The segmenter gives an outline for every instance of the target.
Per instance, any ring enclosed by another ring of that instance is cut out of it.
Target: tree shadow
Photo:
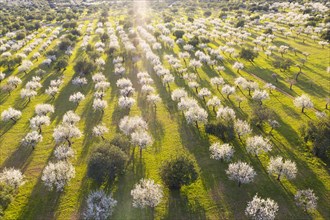
[[[207,219],[206,212],[201,204],[196,200],[188,199],[188,197],[183,193],[178,190],[169,190],[169,195],[167,207],[167,211],[165,216],[164,219]]]
[[[39,177],[38,181],[29,197],[27,205],[23,208],[20,214],[18,219],[26,220],[27,219],[37,219],[35,220],[41,219],[39,220],[46,219],[55,219],[56,217],[56,211],[60,202],[61,192],[52,191],[48,191],[47,189],[42,182],[41,177]]]
[[[13,153],[8,157],[7,158],[2,165],[2,168],[7,167],[14,167],[14,168],[22,170],[22,172],[24,172],[28,166],[32,159],[31,154],[32,156],[33,151],[32,147],[28,147],[24,146],[21,144],[19,144],[19,145]]]

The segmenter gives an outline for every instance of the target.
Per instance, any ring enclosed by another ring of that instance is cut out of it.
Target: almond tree
[[[109,132],[109,130],[105,125],[101,124],[96,126],[95,126],[92,131],[93,136],[100,137],[103,139],[101,140],[105,140],[104,136],[103,136],[104,134]]]
[[[251,133],[252,131],[248,122],[238,119],[237,119],[234,124],[234,128],[237,134],[239,139],[241,140],[241,136],[243,136]]]
[[[108,106],[107,102],[104,100],[103,100],[96,98],[95,100],[94,98],[93,104],[93,108],[95,111],[99,110],[103,113],[105,108]]]
[[[220,144],[219,142],[215,142],[217,143],[212,144],[209,149],[211,154],[210,158],[213,159],[219,160],[230,161],[233,156],[234,152],[233,146],[230,145],[226,143],[224,144]]]
[[[240,73],[238,72],[244,68],[244,64],[239,62],[235,62],[233,66],[234,69],[237,69],[237,73]]]
[[[225,85],[224,79],[221,77],[214,77],[210,79],[211,86],[212,85],[217,87],[217,90],[219,90],[219,86],[223,85],[224,83]]]
[[[156,110],[157,105],[156,107],[156,103],[160,102],[161,100],[161,99],[158,94],[150,94],[148,95],[147,96],[147,102],[153,105]]]
[[[205,97],[207,97],[211,96],[211,91],[209,89],[205,88],[201,88],[199,92],[198,91],[198,96],[202,98],[205,103]]]
[[[108,219],[112,214],[116,205],[117,205],[117,200],[113,199],[111,195],[107,195],[103,190],[98,190],[90,193],[87,198],[87,205],[86,209],[83,214],[83,218],[87,220],[99,220]]]
[[[215,112],[215,108],[220,106],[221,102],[221,101],[217,96],[213,96],[212,98],[208,100],[206,104],[207,106],[211,106],[214,112]]]
[[[134,132],[139,129],[143,129],[146,130],[147,128],[147,123],[141,118],[143,117],[135,116],[126,116],[120,120],[119,124],[119,128],[124,134],[128,136],[132,134]]]
[[[135,103],[135,99],[131,97],[127,97],[121,96],[118,100],[118,104],[120,108],[125,109],[130,109],[133,105]]]
[[[140,182],[135,185],[134,189],[131,190],[131,194],[133,198],[133,207],[140,208],[150,207],[152,211],[152,213],[154,212],[154,208],[160,203],[163,197],[163,192],[161,187],[159,184],[155,184],[153,180],[149,179],[141,179]]]
[[[227,123],[233,122],[235,120],[236,116],[235,111],[232,109],[226,106],[227,107],[220,107],[217,112],[216,117],[218,119]]]
[[[246,148],[248,152],[253,154],[256,156],[258,156],[262,151],[267,152],[271,150],[272,149],[272,145],[269,142],[269,140],[265,139],[261,136],[256,135],[256,136],[251,137],[247,138],[246,144]]]
[[[80,120],[80,116],[79,116],[71,110],[69,111],[68,111],[64,114],[63,118],[62,122],[63,120],[63,124],[73,125],[77,124]]]
[[[40,116],[38,115],[30,119],[30,128],[33,130],[38,130],[40,135],[42,132],[42,126],[44,125],[48,126],[50,123],[50,118],[48,116],[42,115]]]
[[[70,101],[76,104],[77,105],[79,105],[80,102],[85,99],[85,95],[81,94],[83,93],[78,92],[76,93],[75,93],[71,95],[70,94],[69,101]]]
[[[184,115],[186,119],[188,124],[190,124],[195,123],[195,124],[198,129],[198,123],[207,123],[208,113],[202,108],[198,106],[197,107],[193,107],[189,108],[185,113],[184,111]]]
[[[235,93],[236,90],[234,89],[236,88],[229,85],[224,85],[221,91],[223,94],[227,96],[227,98],[228,100],[230,95]]]
[[[15,76],[10,76],[7,81],[8,84],[14,86],[15,88],[19,87],[17,86],[22,83],[22,80],[19,78]]]
[[[131,134],[131,141],[134,146],[138,146],[140,150],[140,158],[142,158],[142,150],[149,146],[153,144],[153,141],[150,135],[146,131],[142,129],[139,129],[135,131]]]
[[[10,120],[14,121],[16,124],[16,121],[20,118],[22,114],[21,111],[15,109],[10,107],[9,109],[3,111],[1,115],[1,119],[6,122]]]
[[[64,144],[61,145],[57,147],[56,148],[54,152],[54,155],[57,160],[63,160],[67,161],[70,157],[74,157],[74,152],[72,148]]]
[[[80,138],[82,135],[80,131],[76,126],[64,123],[64,124],[59,125],[54,129],[53,136],[57,144],[65,142],[67,142],[69,147],[71,147],[72,143],[72,138]]]
[[[252,97],[253,100],[260,102],[260,105],[262,105],[262,101],[268,99],[269,99],[269,93],[268,95],[267,91],[263,90],[255,90]]]
[[[269,173],[277,175],[277,180],[281,181],[280,180],[281,176],[285,176],[288,179],[292,179],[296,177],[297,170],[296,165],[295,163],[289,160],[284,161],[282,157],[278,156],[279,157],[272,157],[270,160],[270,162],[267,169]]]
[[[24,177],[21,171],[17,169],[11,168],[4,168],[2,172],[0,174],[0,182],[2,182],[16,189],[24,183],[23,181]]]
[[[74,178],[75,174],[75,170],[73,166],[69,163],[64,161],[59,161],[55,163],[49,162],[48,164],[43,171],[41,179],[44,183],[46,187],[50,190],[56,189],[56,191],[63,191],[64,188],[72,178]]]
[[[298,190],[294,197],[297,205],[298,206],[303,208],[305,212],[316,209],[317,205],[317,202],[318,198],[314,193],[312,189],[307,189],[305,190]]]
[[[31,89],[22,89],[20,93],[22,99],[28,98],[28,104],[31,100],[31,98],[35,97],[37,94],[37,92]]]
[[[307,108],[313,108],[314,106],[308,95],[303,94],[303,95],[300,96],[294,99],[294,104],[296,107],[300,107],[301,108],[301,112],[304,113],[304,109]]]
[[[254,220],[271,220],[275,219],[276,213],[277,213],[279,208],[277,203],[275,201],[268,198],[266,199],[260,198],[257,194],[253,197],[252,201],[249,201],[247,206],[245,210],[245,214],[249,217]]]
[[[229,164],[227,171],[226,169],[226,174],[228,175],[230,180],[234,180],[234,181],[238,182],[238,186],[240,187],[242,183],[244,184],[252,182],[256,174],[256,173],[252,167],[246,163],[245,162],[237,161],[239,162]]]
[[[53,105],[49,104],[37,104],[35,108],[35,113],[39,116],[47,115],[49,113],[54,113],[55,109]]]

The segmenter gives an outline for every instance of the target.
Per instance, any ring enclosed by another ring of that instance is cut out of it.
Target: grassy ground
[[[193,184],[184,188],[179,192],[170,192],[165,189],[164,201],[156,208],[156,219],[245,219],[244,211],[247,202],[257,193],[263,197],[269,197],[278,202],[280,208],[278,219],[329,219],[330,189],[329,169],[324,162],[312,156],[309,149],[301,143],[298,130],[299,126],[311,118],[315,119],[314,110],[307,110],[306,114],[301,114],[299,109],[293,107],[293,97],[306,93],[310,95],[315,105],[315,109],[324,109],[326,96],[329,95],[329,75],[325,71],[329,63],[329,50],[320,48],[317,44],[308,39],[304,45],[300,39],[285,38],[277,34],[274,44],[287,44],[301,51],[308,51],[310,55],[297,84],[290,90],[286,78],[296,73],[298,69],[293,66],[289,72],[281,72],[271,67],[271,61],[280,55],[276,53],[270,60],[261,52],[253,64],[244,61],[245,69],[239,73],[232,69],[232,64],[236,61],[226,55],[225,70],[221,75],[228,83],[233,84],[235,78],[241,75],[248,79],[254,80],[263,85],[261,79],[276,85],[282,91],[274,91],[270,100],[265,101],[264,105],[274,110],[277,120],[283,125],[273,132],[273,136],[269,136],[274,146],[272,151],[257,158],[248,154],[245,149],[244,144],[236,139],[231,143],[235,148],[235,161],[240,160],[249,162],[258,173],[254,183],[244,185],[240,188],[225,175],[228,164],[209,159],[209,147],[211,143],[221,140],[214,136],[205,134],[203,125],[199,129],[186,124],[181,112],[177,110],[176,105],[170,98],[170,92],[179,87],[185,87],[190,94],[197,99],[195,92],[190,89],[182,79],[176,76],[175,83],[170,84],[170,90],[162,85],[161,81],[152,71],[148,71],[154,80],[156,90],[162,99],[155,112],[143,100],[136,78],[136,72],[148,70],[149,62],[143,59],[139,61],[137,70],[133,70],[132,66],[128,61],[125,66],[137,92],[134,97],[138,103],[130,110],[129,115],[140,115],[148,121],[149,130],[155,141],[152,147],[146,148],[140,161],[137,150],[135,156],[135,162],[130,164],[127,168],[126,174],[118,179],[115,184],[107,188],[119,202],[112,219],[151,219],[150,210],[140,210],[132,207],[130,192],[136,182],[143,177],[154,179],[157,183],[161,183],[158,171],[162,161],[173,157],[181,152],[186,152],[196,159],[200,172],[200,178]],[[11,106],[22,111],[22,117],[16,124],[0,122],[1,131],[0,142],[0,167],[15,167],[23,170],[27,182],[22,186],[5,213],[4,219],[78,219],[83,208],[86,196],[90,190],[97,188],[86,176],[88,158],[96,144],[102,140],[91,137],[91,129],[101,121],[111,128],[105,139],[111,140],[118,131],[117,124],[124,115],[117,106],[118,90],[115,85],[117,78],[113,73],[112,57],[103,55],[107,62],[104,72],[112,86],[105,97],[109,105],[103,114],[93,111],[93,85],[91,75],[87,76],[89,83],[84,89],[72,86],[71,81],[75,76],[73,68],[76,59],[83,55],[80,49],[81,37],[69,61],[70,65],[62,74],[49,70],[49,74],[43,78],[42,83],[44,87],[40,89],[38,96],[26,105],[20,97],[20,90],[32,76],[42,59],[35,63],[32,71],[26,75],[13,71],[8,74],[20,76],[23,82],[11,95],[0,94],[1,112]],[[76,176],[62,193],[49,192],[43,185],[41,178],[42,171],[49,161],[53,159],[52,153],[55,145],[52,135],[54,127],[60,123],[63,115],[67,110],[74,110],[82,119],[78,125],[84,136],[72,144],[77,156],[72,161],[76,171]],[[34,106],[40,103],[52,103],[57,110],[51,118],[53,124],[43,129],[43,140],[34,151],[21,147],[19,142],[29,131],[29,120],[34,114]],[[246,119],[251,115],[253,102],[248,96],[246,91],[236,91],[242,96],[246,97],[239,110],[237,101],[233,98],[229,100],[223,97],[209,82],[211,77],[219,74],[207,66],[197,70],[201,77],[200,83],[202,87],[207,87],[220,98],[223,104],[234,108],[239,118]],[[266,172],[269,156],[281,155],[296,162],[298,169],[297,179],[289,181],[284,179],[280,182]],[[317,211],[307,214],[295,206],[293,196],[297,190],[311,187],[319,198]],[[60,92],[53,101],[44,92],[50,81],[63,74],[65,79]],[[78,90],[86,95],[86,99],[77,107],[68,102],[69,96]],[[179,53],[180,47],[161,50],[161,55]],[[263,132],[254,126],[254,133],[266,135],[269,129],[266,125]],[[224,40],[218,39],[210,44],[214,47],[225,44]],[[284,56],[296,60],[303,55],[290,53]],[[271,76],[272,71],[280,75],[277,85]],[[96,42],[99,38],[93,34],[91,41]],[[55,46],[58,40],[54,40],[49,49]],[[205,103],[200,100],[200,105],[206,109]],[[214,118],[214,113],[210,110],[210,118]],[[84,33],[89,21],[85,21]],[[164,59],[163,61],[166,67],[170,68]],[[96,19],[92,23],[96,27]],[[311,88],[309,79],[313,83]],[[110,21],[115,21],[111,16]]]

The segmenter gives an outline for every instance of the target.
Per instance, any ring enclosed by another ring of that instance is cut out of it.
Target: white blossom
[[[234,153],[234,150],[232,146],[228,144],[220,144],[219,142],[215,142],[217,143],[212,144],[209,149],[211,154],[210,158],[218,160],[230,161]]]
[[[44,125],[48,126],[50,123],[50,118],[48,116],[44,115],[38,115],[30,119],[30,128],[33,130],[39,130],[40,134],[42,130],[41,127]]]
[[[2,182],[9,185],[10,186],[16,189],[23,184],[24,184],[23,180],[24,176],[20,170],[12,168],[4,168],[2,172],[0,174],[0,182]]]
[[[50,162],[45,168],[42,175],[41,179],[49,190],[53,190],[54,187],[57,191],[62,191],[64,188],[72,178],[74,178],[75,174],[75,170],[73,166],[69,163],[64,161],[59,161],[55,163]]]
[[[63,119],[63,124],[75,125],[76,123],[80,121],[80,117],[75,113],[71,110],[69,111],[68,111],[64,114]]]
[[[131,194],[133,198],[133,206],[139,208],[144,208],[148,206],[152,208],[156,207],[161,201],[163,196],[163,194],[161,186],[157,184],[155,184],[153,180],[147,179],[141,179],[139,183],[135,185],[135,189],[131,190]]]
[[[119,126],[120,130],[126,135],[129,135],[135,131],[139,129],[147,129],[147,124],[141,117],[137,116],[132,117],[126,116],[120,120]]]
[[[228,99],[230,95],[234,93],[235,93],[236,90],[234,89],[236,88],[229,85],[224,85],[221,91],[223,94],[227,95],[227,97]]]
[[[15,109],[10,107],[9,109],[3,111],[1,115],[1,119],[6,122],[7,121],[11,120],[15,122],[20,118],[22,114],[21,111]]]
[[[216,118],[219,119],[224,120],[222,121],[229,122],[235,120],[236,116],[235,111],[232,109],[226,106],[227,107],[220,107],[217,111]]]
[[[45,115],[49,113],[54,113],[54,109],[55,110],[53,105],[49,104],[37,104],[35,108],[35,113],[40,116]]]
[[[85,99],[85,95],[84,95],[80,92],[76,92],[78,93],[75,93],[71,95],[70,94],[69,101],[70,101],[74,103],[78,104],[83,100]]]
[[[237,161],[239,162],[229,164],[227,171],[226,169],[226,174],[228,175],[230,180],[233,180],[237,182],[239,182],[238,183],[239,188],[242,183],[248,183],[252,182],[256,174],[256,173],[252,167],[246,163],[245,162]]]
[[[288,179],[292,179],[296,177],[297,170],[296,165],[295,163],[289,160],[284,161],[282,157],[278,156],[279,157],[272,157],[270,160],[270,162],[267,168],[269,173],[277,175],[277,180],[280,180],[281,176],[285,176]]]
[[[171,94],[171,97],[173,101],[180,101],[183,97],[187,97],[187,93],[183,88],[180,88],[173,90]]]
[[[248,122],[238,119],[239,120],[236,120],[234,124],[234,128],[239,138],[242,136],[249,134],[252,132],[252,128],[251,130],[249,123],[248,125]]]
[[[117,205],[117,201],[110,196],[111,195],[106,195],[106,193],[102,190],[98,190],[90,193],[87,198],[87,206],[85,211],[83,215],[83,218],[87,220],[104,220],[109,218],[112,214],[116,205]]]
[[[109,130],[105,125],[101,124],[100,124],[96,126],[95,126],[92,131],[92,134],[97,137],[102,137],[103,140],[104,138],[103,136],[104,134],[109,132]]]
[[[258,155],[263,151],[266,152],[270,151],[272,149],[272,145],[269,142],[269,140],[265,139],[261,136],[256,135],[256,136],[251,137],[247,138],[246,144],[246,148],[248,152],[253,154],[257,156]]]
[[[305,108],[313,108],[314,106],[312,102],[309,97],[310,96],[308,96],[304,94],[294,99],[294,101],[293,101],[295,106],[298,107],[302,108],[302,113],[303,113]]]
[[[131,97],[127,97],[121,96],[118,100],[118,104],[120,108],[129,109],[135,104],[135,99]]]
[[[70,147],[72,143],[71,140],[73,138],[80,138],[82,135],[79,129],[73,125],[67,124],[60,124],[62,125],[58,125],[54,130],[53,134],[53,138],[54,138],[56,143],[68,142],[68,144]]]
[[[245,214],[249,217],[250,217],[255,220],[271,220],[275,219],[276,214],[278,210],[278,205],[275,201],[268,198],[266,199],[261,198],[256,194],[253,198],[253,200],[248,202],[247,209],[246,207]]]
[[[93,102],[93,108],[95,111],[98,110],[104,111],[104,110],[108,105],[106,101],[104,100],[100,100],[102,99],[95,98]]]
[[[195,123],[195,124],[198,128],[198,123],[207,123],[208,114],[203,108],[196,106],[197,107],[192,107],[187,110],[184,114],[188,124],[190,124]]]
[[[72,148],[64,144],[61,145],[57,147],[56,148],[54,152],[54,156],[55,156],[57,160],[66,160],[71,157],[74,157],[74,152]]]
[[[312,189],[308,189],[304,190],[298,190],[294,197],[297,205],[298,206],[302,207],[306,212],[311,210],[316,209],[317,205],[317,202],[318,198],[314,193]]]

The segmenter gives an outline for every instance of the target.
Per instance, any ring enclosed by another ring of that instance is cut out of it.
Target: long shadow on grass
[[[95,141],[96,140],[92,137],[92,133],[93,127],[100,123],[102,119],[103,115],[103,113],[99,111],[93,111],[93,99],[90,99],[90,100],[85,106],[84,110],[82,114],[82,117],[85,121],[85,125],[83,133],[85,136],[84,135],[84,140],[82,145],[82,149],[83,149],[79,157],[79,160],[84,159],[87,155],[89,151],[89,147],[90,147],[93,141]]]
[[[139,92],[139,94],[137,99],[138,101],[138,105],[141,111],[143,119],[147,121],[148,125],[149,131],[152,135],[155,141],[153,145],[155,147],[156,151],[156,152],[160,152],[162,147],[162,143],[164,136],[164,127],[160,120],[157,117],[157,107],[156,110],[153,106],[149,106],[145,99],[145,97],[141,97]]]
[[[52,191],[48,191],[48,190],[44,185],[40,177],[39,177],[38,181],[29,197],[27,205],[24,207],[18,219],[24,220],[29,219],[55,219],[55,213],[58,207],[60,199],[61,193],[61,192]]]
[[[2,165],[2,168],[7,167],[13,167],[17,169],[20,169],[24,174],[24,172],[28,166],[32,159],[31,154],[32,156],[33,151],[32,147],[28,147],[24,146],[21,144],[19,144],[19,145],[13,153],[8,157],[7,158]]]
[[[167,207],[167,211],[166,215],[164,219],[195,219],[207,219],[204,208],[202,206],[197,199],[193,201],[189,200],[187,196],[182,192],[176,190],[174,191],[170,191],[169,196]]]

